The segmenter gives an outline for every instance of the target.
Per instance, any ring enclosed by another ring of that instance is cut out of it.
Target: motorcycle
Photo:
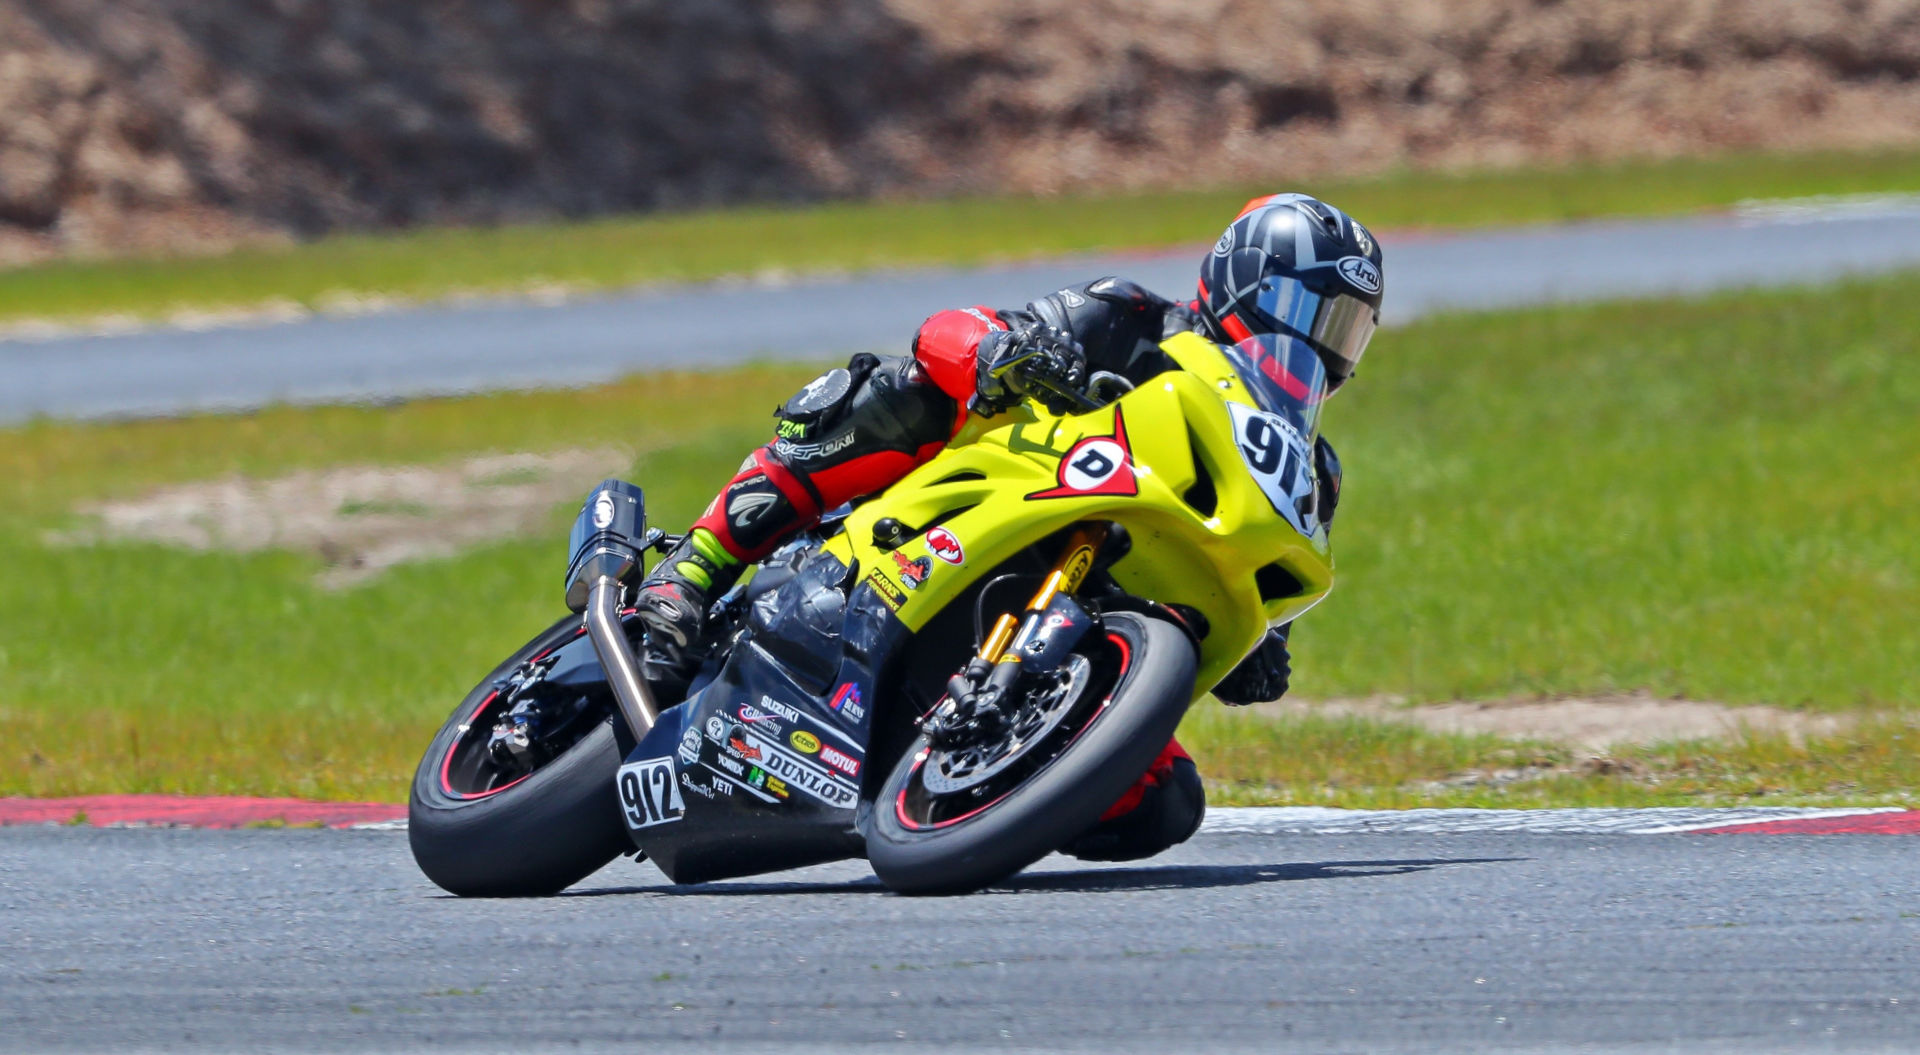
[[[948,448],[885,491],[792,540],[714,604],[710,652],[683,698],[663,700],[640,671],[645,630],[627,605],[649,549],[664,551],[678,540],[647,524],[642,490],[610,479],[589,494],[571,534],[566,616],[501,664],[456,709],[425,752],[411,790],[409,842],[424,874],[457,896],[555,894],[625,853],[652,860],[674,883],[695,883],[863,856],[886,887],[905,893],[970,892],[1015,874],[1087,829],[1145,772],[1191,705],[1248,653],[1269,627],[1293,621],[1329,592],[1334,570],[1325,527],[1337,489],[1314,456],[1325,372],[1306,344],[1273,335],[1224,346],[1184,333],[1161,345],[1172,368],[1137,385],[1103,372],[1059,415],[1030,400],[973,443]]]

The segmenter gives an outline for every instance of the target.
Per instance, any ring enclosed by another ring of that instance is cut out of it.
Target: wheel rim
[[[543,764],[549,764],[587,734],[595,723],[587,713],[565,723],[557,731],[560,735],[545,762],[528,767],[512,767],[497,760],[488,749],[488,741],[495,723],[507,710],[508,696],[495,687],[456,728],[456,733],[443,758],[439,776],[440,790],[450,798],[466,801],[488,798],[510,789],[535,775]],[[584,627],[567,640],[543,650],[519,665],[509,678],[524,672],[585,633]]]
[[[940,773],[935,751],[924,746],[916,754],[909,774],[895,801],[895,817],[905,829],[918,831],[942,829],[963,822],[992,808],[1052,763],[1102,717],[1111,706],[1113,694],[1131,665],[1132,649],[1121,635],[1108,631],[1098,657],[1080,657],[1089,669],[1076,690],[1079,696],[1048,715],[1052,720],[1026,728],[1024,748],[992,761],[991,767],[968,773],[968,779],[955,779],[952,769]]]

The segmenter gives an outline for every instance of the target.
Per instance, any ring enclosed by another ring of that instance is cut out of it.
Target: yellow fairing
[[[1058,418],[1035,408],[1000,418],[976,442],[949,448],[855,511],[827,548],[856,566],[909,627],[917,630],[976,581],[1037,540],[1077,521],[1112,521],[1131,532],[1132,550],[1111,569],[1128,592],[1155,602],[1190,606],[1204,614],[1211,628],[1202,645],[1196,693],[1210,688],[1254,646],[1268,626],[1290,621],[1324,597],[1332,585],[1333,567],[1324,526],[1306,538],[1278,513],[1244,468],[1226,403],[1254,404],[1217,347],[1199,336],[1180,334],[1162,347],[1182,368],[1150,379],[1106,408]],[[873,524],[885,516],[898,519],[915,536],[891,553],[873,545]],[[926,532],[944,526],[960,552],[943,535]]]

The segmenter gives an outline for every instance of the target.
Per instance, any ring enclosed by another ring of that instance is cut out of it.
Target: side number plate
[[[1279,415],[1260,411],[1237,403],[1229,403],[1238,449],[1249,473],[1277,511],[1304,535],[1312,536],[1317,526],[1317,516],[1312,510],[1311,498],[1315,484],[1310,446],[1293,424]]]
[[[628,826],[636,830],[681,819],[685,808],[675,779],[674,760],[668,757],[640,761],[623,765],[618,772],[617,781],[618,794]]]

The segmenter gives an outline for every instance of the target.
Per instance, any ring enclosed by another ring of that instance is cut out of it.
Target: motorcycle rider
[[[972,419],[993,417],[1032,397],[1060,413],[1069,405],[1060,392],[1081,391],[1096,371],[1108,371],[1136,383],[1174,366],[1158,348],[1165,336],[1191,330],[1225,345],[1269,333],[1308,341],[1327,368],[1329,393],[1350,378],[1378,321],[1381,251],[1370,232],[1335,208],[1303,194],[1275,194],[1250,200],[1203,262],[1196,300],[1175,304],[1123,279],[1108,277],[1057,291],[1014,311],[979,306],[938,312],[921,325],[908,356],[883,358],[864,354],[808,383],[776,411],[776,437],[750,455],[673,552],[660,561],[640,588],[637,611],[649,628],[648,676],[684,688],[712,601],[748,566],[846,501],[879,492],[955,440]],[[1171,740],[1150,769],[1092,828],[1063,849],[1087,859],[1120,860],[1148,857],[1191,836],[1205,811],[1198,769],[1177,742]],[[1238,705],[1280,698],[1291,676],[1287,626],[1275,628],[1212,692],[1225,703]],[[1323,438],[1314,452],[1324,497],[1322,519],[1330,523],[1340,484],[1339,462]]]

